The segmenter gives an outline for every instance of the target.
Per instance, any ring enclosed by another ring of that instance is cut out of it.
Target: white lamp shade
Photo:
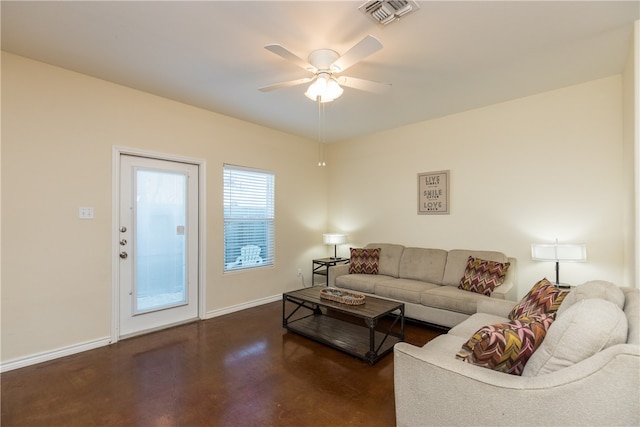
[[[326,233],[324,234],[323,235],[323,241],[325,245],[338,245],[343,244],[347,242],[347,235],[343,234]]]
[[[537,243],[531,245],[531,254],[532,260],[539,261],[551,261],[574,262],[586,262],[587,258],[586,249],[586,244],[557,244],[559,243],[547,244]]]
[[[315,102],[319,95],[321,103],[332,101],[342,95],[343,90],[334,78],[331,77],[327,74],[321,74],[308,88],[304,95]]]

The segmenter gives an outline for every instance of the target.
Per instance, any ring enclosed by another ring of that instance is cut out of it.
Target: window
[[[275,178],[273,173],[247,168],[224,164],[224,271],[272,265],[274,261],[274,204],[274,184]]]

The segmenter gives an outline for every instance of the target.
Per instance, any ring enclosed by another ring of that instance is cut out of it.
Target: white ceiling
[[[329,143],[620,73],[629,52],[634,20],[640,19],[639,1],[497,1],[437,1],[419,2],[421,9],[386,27],[380,27],[359,12],[360,1],[255,1],[137,1],[47,1],[1,1],[1,41],[3,50],[157,95],[315,140],[318,134],[318,106],[303,95],[307,84],[264,93],[258,87],[309,76],[304,70],[264,49],[267,44],[278,43],[305,59],[313,49],[330,48],[342,54],[369,33],[381,41],[385,47],[347,70],[344,75],[393,84],[388,94],[379,95],[348,88],[338,100],[326,105],[326,138]]]

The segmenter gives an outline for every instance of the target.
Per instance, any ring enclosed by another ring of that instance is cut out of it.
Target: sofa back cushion
[[[628,328],[627,343],[636,345],[640,344],[640,289],[627,287],[620,288],[625,296],[624,312],[627,317],[628,323]]]
[[[396,244],[380,243],[374,243],[366,245],[366,248],[380,248],[378,274],[399,278],[399,266],[401,257],[404,250],[404,246]]]
[[[624,309],[625,297],[621,289],[611,282],[597,280],[587,282],[572,289],[563,301],[557,311],[557,315],[559,316],[571,306],[577,302],[584,299],[595,298],[603,299],[615,303],[619,308]]]
[[[399,267],[399,277],[404,278],[417,280],[440,285],[442,281],[445,266],[447,258],[447,251],[439,249],[417,248],[405,248],[402,255]]]
[[[494,261],[502,263],[507,263],[509,260],[507,256],[501,252],[491,251],[465,250],[455,249],[449,251],[447,255],[447,259],[442,282],[443,285],[458,287],[466,269],[468,258],[470,257],[478,258],[489,261]]]
[[[613,345],[625,343],[627,339],[627,318],[622,310],[614,303],[601,299],[585,299],[577,302],[556,318],[548,330],[545,339],[528,361],[523,371],[522,376],[535,376],[550,373],[577,363]]]

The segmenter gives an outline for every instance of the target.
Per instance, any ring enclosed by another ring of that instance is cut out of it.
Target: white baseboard
[[[105,346],[111,344],[111,337],[106,337],[66,347],[4,362],[0,364],[0,373],[25,367],[52,360]],[[282,301],[282,294],[278,294],[273,296],[260,299],[228,307],[207,312],[202,319],[208,319],[273,302]]]
[[[44,362],[67,356],[98,348],[109,345],[111,342],[111,337],[106,337],[99,339],[90,341],[62,348],[33,355],[4,362],[0,366],[0,372],[4,372],[25,367]]]
[[[276,295],[240,304],[211,311],[208,311],[203,319],[208,319],[228,314],[250,308],[273,302],[280,301],[282,300],[282,294],[278,294]]]

